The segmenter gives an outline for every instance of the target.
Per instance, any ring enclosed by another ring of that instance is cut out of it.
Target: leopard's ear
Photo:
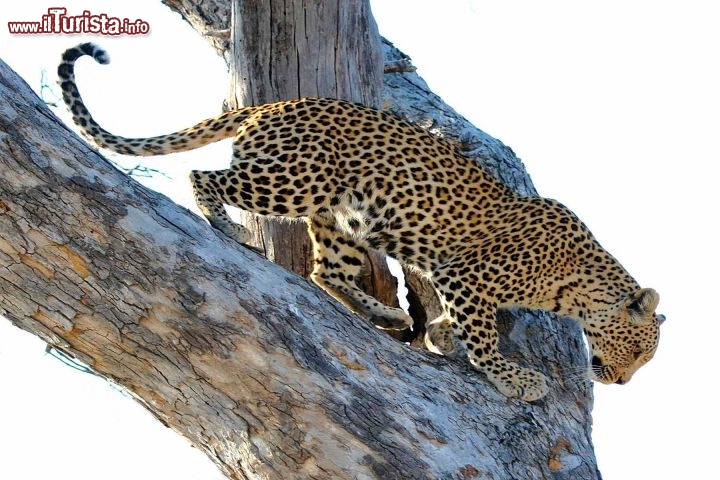
[[[629,316],[631,323],[636,324],[641,324],[650,321],[654,312],[658,305],[660,300],[659,295],[653,288],[645,288],[639,290],[631,295],[626,302],[625,307]]]

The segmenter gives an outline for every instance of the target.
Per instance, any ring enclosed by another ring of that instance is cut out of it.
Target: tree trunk
[[[380,38],[366,0],[339,2],[332,0],[305,2],[301,0],[264,2],[233,0],[230,33],[232,48],[229,53],[231,92],[227,102],[229,108],[307,97],[339,98],[378,107],[381,98],[383,61]],[[239,212],[240,221],[247,227],[253,239],[252,244],[260,249],[271,260],[307,278],[313,270],[312,246],[304,223],[261,217],[248,212]],[[367,292],[387,304],[397,305],[397,286],[383,255],[373,252],[368,256],[360,284]]]
[[[514,478],[599,479],[590,438],[591,389],[588,383],[564,382],[563,373],[585,365],[585,354],[578,326],[544,314],[517,312],[501,319],[504,353],[523,359],[552,378],[550,395],[532,405],[505,399],[462,359],[452,361],[400,344],[351,314],[311,284],[214,233],[205,222],[119,173],[65,128],[19,78],[0,61],[0,311],[15,324],[76,357],[124,387],[162,421],[205,451],[229,478],[335,478],[420,479]],[[416,74],[395,69],[385,75],[386,95],[384,102],[393,111],[467,145],[469,155],[481,159],[488,169],[522,193],[535,192],[511,151],[460,119],[429,91]],[[402,54],[385,43],[385,61],[403,64]]]

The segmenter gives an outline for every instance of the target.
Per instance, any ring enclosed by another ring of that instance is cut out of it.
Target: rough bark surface
[[[231,7],[231,0],[161,0],[161,2],[180,15],[199,33],[210,42],[213,47],[229,62],[229,57],[231,37],[230,31]]]
[[[590,437],[589,384],[563,383],[562,370],[585,363],[578,326],[543,315],[525,315],[507,324],[508,336],[504,346],[552,377],[550,396],[534,405],[505,399],[463,360],[451,361],[401,344],[349,313],[314,286],[214,232],[204,221],[118,172],[81,140],[69,131],[5,64],[0,65],[0,312],[15,324],[78,358],[129,391],[157,417],[205,451],[229,478],[319,478],[435,479],[439,478],[598,479]]]
[[[352,0],[344,2],[321,0],[310,2],[299,0],[257,2],[245,0],[234,0],[231,30],[232,48],[230,69],[235,91],[230,100],[231,107],[307,97],[320,97],[339,98],[378,107],[382,89],[383,59],[381,41],[367,0]]]

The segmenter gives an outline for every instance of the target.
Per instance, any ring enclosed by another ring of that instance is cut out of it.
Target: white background
[[[717,295],[720,260],[717,245],[720,104],[718,62],[720,42],[719,16],[712,1],[445,1],[376,0],[371,3],[381,32],[409,55],[432,89],[479,127],[504,141],[522,158],[540,194],[560,200],[581,216],[599,239],[644,286],[656,288],[662,296],[659,311],[667,315],[657,356],[625,386],[596,386],[593,438],[603,479],[715,479],[718,429],[714,358],[720,328],[713,299]],[[48,69],[51,84],[61,50],[77,42],[91,40],[107,48],[114,62],[108,67],[85,62],[78,66],[78,78],[85,100],[100,123],[111,131],[128,136],[150,136],[185,127],[219,111],[228,84],[223,63],[187,25],[158,2],[131,0],[123,2],[66,0],[61,4],[34,1],[0,3],[0,57],[38,89],[41,69]],[[101,379],[72,371],[44,353],[44,344],[0,319],[0,478],[115,479],[138,478],[209,479],[222,478],[203,455]],[[65,6],[71,15],[90,11],[150,22],[151,35],[138,37],[62,36],[10,36],[5,29],[5,21],[38,20],[50,6]],[[227,143],[186,154],[147,160],[146,165],[167,170],[173,178],[156,178],[151,185],[189,206],[192,200],[185,173],[192,168],[222,168],[230,161]]]

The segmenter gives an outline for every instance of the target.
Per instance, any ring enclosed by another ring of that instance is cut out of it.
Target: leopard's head
[[[659,300],[659,295],[654,289],[640,289],[607,308],[596,311],[585,323],[585,332],[590,350],[590,360],[589,374],[591,379],[607,384],[613,383],[624,384],[628,382],[636,371],[653,357],[658,345],[660,324],[664,321],[664,316],[655,313]]]

